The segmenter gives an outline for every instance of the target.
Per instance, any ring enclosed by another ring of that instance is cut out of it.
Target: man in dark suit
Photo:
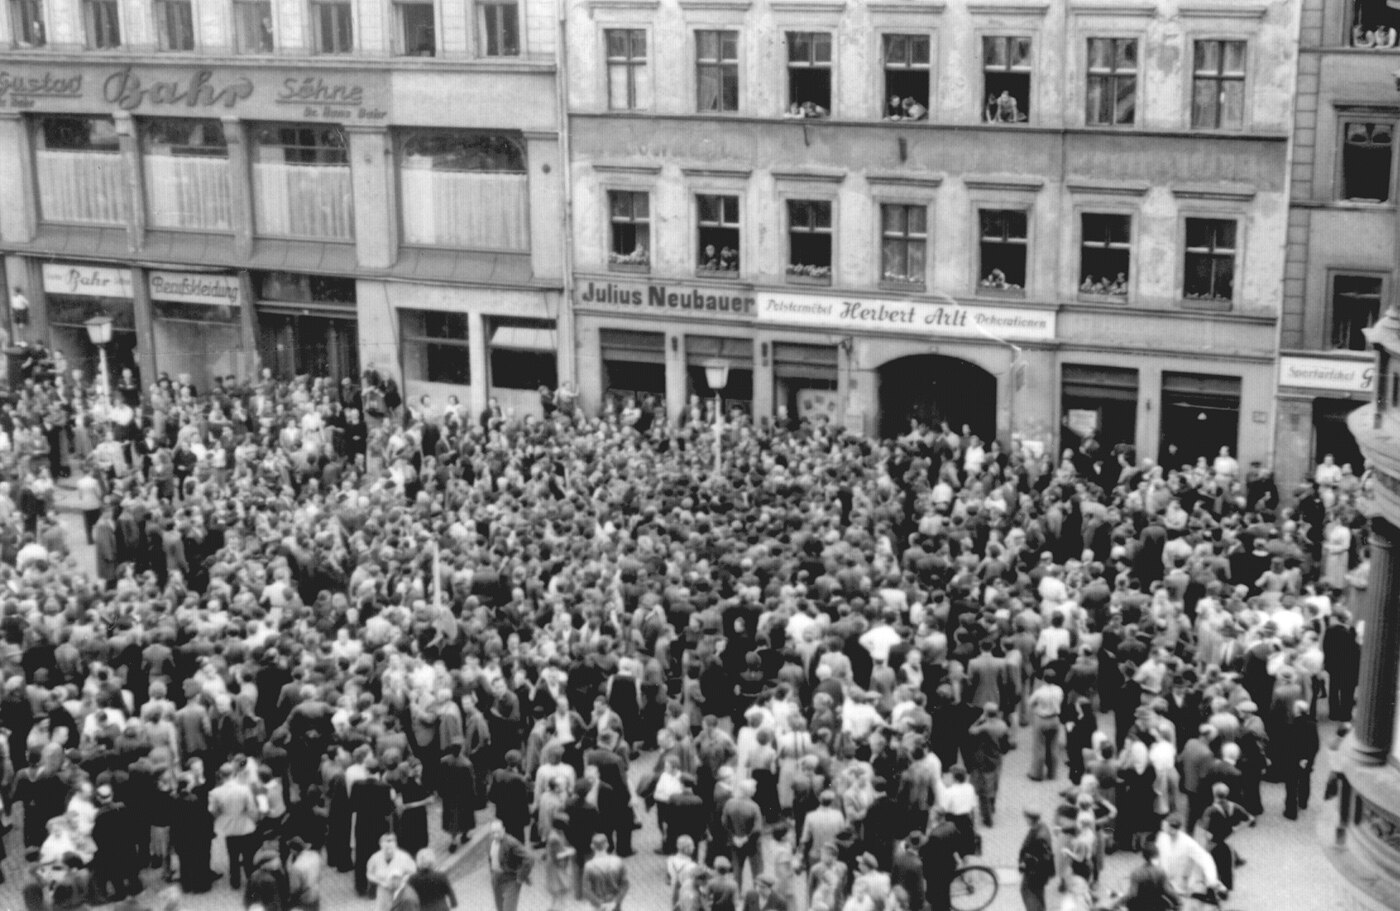
[[[1045,889],[1055,872],[1054,848],[1049,828],[1042,820],[1039,811],[1028,809],[1024,811],[1029,827],[1019,851],[1018,866],[1021,876],[1021,896],[1026,911],[1046,911]]]
[[[764,869],[760,842],[764,818],[758,805],[753,799],[755,789],[753,779],[747,779],[737,783],[734,795],[725,803],[721,816],[721,828],[728,842],[725,849],[733,861],[737,881],[742,886],[744,866],[747,860],[756,878]]]
[[[703,799],[694,791],[696,779],[687,773],[681,776],[682,790],[672,796],[669,803],[668,818],[669,822],[666,829],[666,840],[671,847],[663,849],[666,854],[674,853],[674,843],[683,835],[690,835],[696,846],[696,857],[703,856],[702,848],[706,841],[708,828],[708,810]]]
[[[908,907],[912,909],[924,908],[926,891],[923,864],[919,853],[925,842],[923,833],[916,831],[910,833],[906,840],[900,843],[894,854],[891,872],[891,885],[902,887],[909,898]]]
[[[117,530],[110,507],[104,507],[92,530],[92,536],[96,554],[96,568],[98,576],[109,589],[115,585],[119,562]]]
[[[389,911],[420,911],[420,900],[418,894],[409,883],[409,875],[401,871],[396,871],[391,877],[391,895]]]
[[[1143,863],[1130,874],[1129,884],[1121,906],[1129,911],[1157,911],[1180,906],[1181,900],[1175,891],[1165,871],[1157,862],[1158,850],[1155,842],[1150,840],[1144,843],[1141,853]]]
[[[632,855],[631,837],[633,829],[633,813],[631,807],[631,793],[627,778],[627,765],[621,754],[625,751],[617,732],[610,727],[599,732],[597,747],[585,751],[583,758],[585,767],[597,767],[600,782],[604,785],[608,801],[605,807],[601,792],[598,808],[603,817],[604,831],[611,834],[614,848],[618,856],[624,858]]]
[[[354,817],[355,881],[357,893],[362,896],[369,895],[368,865],[369,859],[379,845],[380,837],[390,831],[394,805],[391,787],[384,782],[377,765],[371,761],[366,763],[369,773],[367,777],[354,783],[350,793],[350,809]]]
[[[973,705],[1000,704],[1007,676],[1006,659],[993,655],[993,642],[991,638],[983,638],[979,645],[979,654],[970,660],[967,667],[968,685],[964,690],[964,700]]]
[[[522,887],[529,882],[534,862],[521,840],[509,834],[501,822],[497,820],[491,823],[488,862],[496,911],[516,911]]]
[[[959,862],[959,849],[963,843],[963,836],[937,805],[930,809],[928,830],[925,842],[920,851],[930,911],[948,911],[951,907],[951,884]]]
[[[495,808],[496,819],[502,822],[507,833],[524,842],[530,817],[531,789],[521,770],[521,756],[518,750],[509,750],[505,756],[505,766],[497,770],[492,776],[488,796]]]
[[[1339,609],[1334,612],[1322,640],[1322,648],[1324,656],[1324,668],[1327,674],[1328,714],[1330,720],[1336,722],[1349,722],[1352,717],[1359,666],[1360,649],[1357,642],[1355,629],[1351,625],[1349,612]]]
[[[1198,729],[1198,736],[1190,739],[1183,746],[1177,761],[1181,777],[1180,786],[1188,801],[1188,811],[1184,830],[1190,835],[1209,801],[1210,789],[1205,783],[1216,759],[1213,746],[1216,735],[1215,727],[1203,723]]]

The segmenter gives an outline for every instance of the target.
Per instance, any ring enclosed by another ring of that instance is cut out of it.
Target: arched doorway
[[[975,364],[947,356],[925,354],[901,357],[879,367],[880,434],[884,437],[897,436],[907,432],[911,417],[936,427],[942,420],[958,431],[964,423],[985,440],[994,439],[996,429],[997,382],[994,376]]]

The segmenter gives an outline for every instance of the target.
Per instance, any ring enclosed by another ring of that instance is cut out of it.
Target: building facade
[[[1287,222],[1287,150],[1296,59],[1297,4],[998,0],[880,0],[570,0],[566,18],[577,367],[584,404],[637,393],[661,396],[674,417],[690,395],[709,396],[703,364],[718,357],[731,365],[724,400],[760,415],[824,413],[858,432],[901,433],[910,418],[941,419],[1005,440],[1012,432],[1050,447],[1074,446],[1087,434],[1180,464],[1228,446],[1244,459],[1267,459],[1271,449],[1277,323]]]
[[[1382,0],[1304,0],[1301,22],[1287,255],[1279,360],[1277,474],[1289,486],[1311,477],[1315,466],[1329,454],[1359,475],[1363,470],[1358,444],[1347,427],[1347,415],[1375,394],[1374,361],[1364,334],[1395,292],[1395,192],[1394,133],[1400,108],[1395,72],[1400,65],[1400,48],[1392,47],[1389,30],[1400,23],[1400,16]]]
[[[505,407],[538,408],[537,386],[570,371],[567,313],[561,326],[564,175],[556,87],[557,22],[552,4],[530,0],[389,3],[382,0],[13,0],[0,20],[0,46],[7,47],[0,82],[0,243],[7,284],[31,301],[32,324],[23,334],[51,341],[76,367],[96,367],[82,323],[100,313],[114,319],[113,370],[130,366],[146,384],[159,373],[186,374],[202,389],[215,377],[270,369],[278,378],[310,373],[355,378],[368,366],[400,379],[406,398],[454,395],[477,412],[495,395]]]

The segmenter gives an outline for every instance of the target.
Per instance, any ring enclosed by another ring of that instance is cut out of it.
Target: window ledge
[[[829,287],[832,283],[831,277],[816,277],[792,274],[786,274],[785,279],[786,284],[799,285]]]
[[[1385,211],[1394,209],[1395,205],[1392,201],[1384,200],[1342,199],[1334,200],[1336,207],[1366,211]]]
[[[878,286],[881,290],[899,293],[923,293],[926,289],[926,283],[922,282],[907,282],[883,279],[879,281]]]
[[[696,277],[701,278],[713,279],[731,281],[738,281],[740,278],[740,272],[732,270],[724,270],[697,268],[695,272]]]
[[[975,294],[979,297],[1017,299],[1023,300],[1026,296],[1025,289],[997,288],[990,288],[979,285],[976,289]]]
[[[650,274],[650,264],[608,263],[608,271],[617,272],[641,274]]]
[[[1229,301],[1194,299],[1184,299],[1179,300],[1179,306],[1186,310],[1216,312],[1231,312],[1235,306],[1233,300]]]
[[[1129,300],[1128,295],[1101,294],[1089,292],[1078,292],[1077,299],[1082,302],[1093,303],[1119,305],[1125,305],[1129,304]]]

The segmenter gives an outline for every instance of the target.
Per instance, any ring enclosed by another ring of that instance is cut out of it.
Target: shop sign
[[[1053,312],[1012,307],[999,307],[937,302],[873,300],[765,292],[758,295],[757,319],[762,322],[853,331],[864,330],[928,336],[1012,339],[1021,340],[1054,340],[1057,319]]]
[[[113,67],[96,64],[81,64],[65,67],[18,64],[0,71],[0,108],[40,109],[90,114],[106,109],[146,113],[208,115],[234,110],[246,118],[305,119],[340,122],[388,120],[389,87],[386,75],[349,71],[325,71],[309,76],[290,68],[206,67],[164,66],[158,69],[136,66]]]
[[[134,294],[131,270],[81,265],[45,263],[42,267],[43,286],[46,293],[69,296],[132,299]]]
[[[149,274],[149,283],[151,298],[157,300],[231,307],[239,306],[241,302],[241,285],[236,276],[154,271]]]
[[[1350,360],[1335,358],[1296,356],[1281,356],[1280,361],[1279,385],[1322,391],[1357,393],[1369,393],[1375,388],[1375,365],[1373,360]]]
[[[701,287],[683,284],[610,282],[582,279],[577,288],[578,305],[588,309],[651,313],[655,314],[733,317],[753,317],[757,299],[751,290],[739,287],[729,288]]]

